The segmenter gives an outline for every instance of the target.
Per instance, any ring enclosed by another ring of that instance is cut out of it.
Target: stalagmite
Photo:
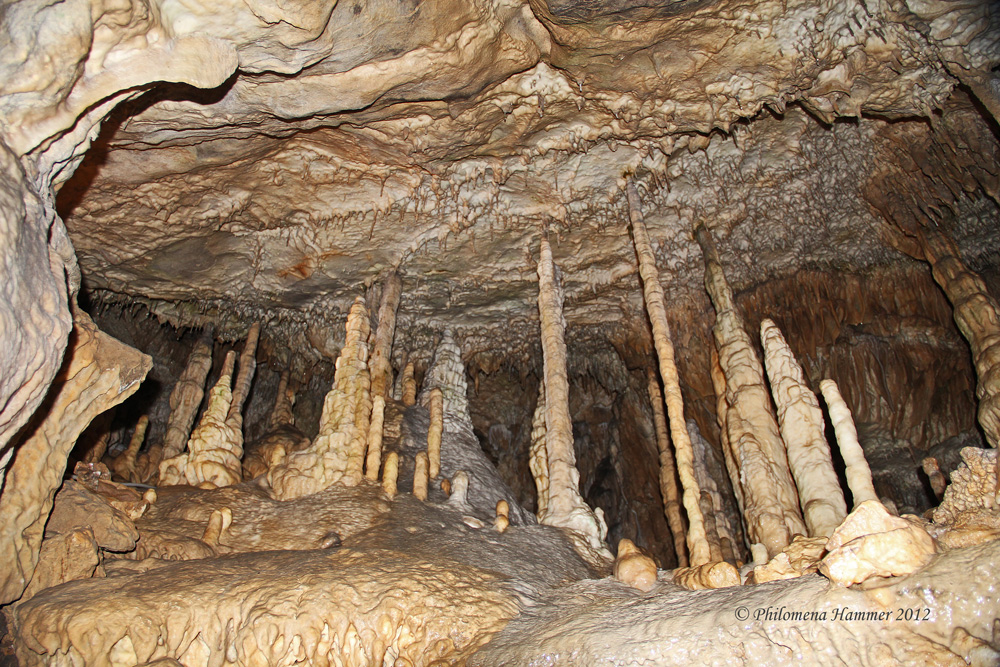
[[[656,372],[650,368],[647,373],[648,389],[654,420],[654,426],[659,454],[659,483],[664,505],[664,510],[672,535],[675,552],[679,566],[684,567],[688,566],[684,521],[681,510],[680,498],[673,456],[671,451],[668,429],[664,412],[663,400]]]
[[[397,495],[397,489],[398,467],[399,461],[397,452],[390,452],[386,457],[383,471],[382,488],[385,494],[391,499]]]
[[[939,466],[937,459],[933,457],[927,457],[922,460],[922,468],[927,476],[934,494],[938,501],[943,497],[947,487],[947,481]]]
[[[361,482],[371,416],[370,379],[367,366],[370,325],[368,312],[363,299],[359,297],[352,306],[347,320],[345,343],[337,360],[333,385],[325,398],[318,434],[309,447],[289,454],[282,463],[268,472],[268,482],[275,499],[288,500],[318,492],[336,483],[352,486]]]
[[[645,592],[651,590],[657,581],[657,569],[654,561],[634,544],[631,540],[622,538],[619,542],[613,569],[613,575],[616,580]]]
[[[602,518],[589,508],[579,493],[579,476],[573,444],[572,424],[569,412],[569,389],[566,364],[565,325],[562,309],[563,299],[556,275],[551,250],[547,236],[543,234],[537,270],[539,281],[538,305],[539,309],[544,367],[546,439],[545,444],[548,467],[549,491],[546,513],[539,518],[542,523],[567,528],[583,537],[591,548],[599,552],[606,551],[603,541],[607,531]]]
[[[413,362],[408,362],[405,366],[403,371],[401,383],[402,391],[402,402],[404,406],[411,406],[416,403],[417,387],[415,377],[415,370]]]
[[[418,499],[426,502],[428,490],[428,457],[426,452],[419,452],[415,458],[415,464],[413,480],[413,495]]]
[[[205,383],[212,364],[212,336],[207,330],[197,342],[188,359],[187,365],[174,387],[169,400],[170,413],[160,455],[161,459],[173,458],[184,451],[204,395]]]
[[[429,464],[428,474],[431,479],[436,479],[440,471],[441,441],[443,426],[443,411],[444,403],[443,394],[440,388],[436,387],[431,390],[429,402],[430,418],[427,440],[427,453]]]
[[[697,566],[709,562],[712,558],[700,505],[701,492],[694,475],[692,447],[686,425],[683,402],[674,356],[674,350],[666,314],[665,301],[651,245],[641,213],[639,198],[632,180],[627,183],[627,196],[635,246],[647,312],[652,326],[654,344],[659,362],[659,367],[664,389],[667,416],[669,420],[671,438],[676,456],[677,470],[683,491],[682,497],[688,520],[687,542],[691,565]]]
[[[176,457],[163,460],[160,465],[160,483],[169,485],[182,484],[212,488],[227,486],[238,483],[242,478],[243,437],[241,429],[227,419],[232,402],[232,392],[230,388],[235,362],[235,351],[230,351],[227,355],[219,380],[210,392],[208,406],[197,427],[193,430],[187,445],[187,452]]]
[[[384,400],[389,396],[391,371],[390,356],[395,333],[396,315],[399,304],[402,284],[398,273],[393,269],[385,279],[378,312],[378,322],[369,366],[371,377],[371,393],[373,400],[380,395]]]
[[[274,406],[269,419],[269,428],[272,429],[285,425],[294,425],[295,421],[293,410],[295,402],[295,392],[290,386],[290,372],[286,370],[281,373]]]
[[[533,414],[529,465],[536,487],[536,515],[539,519],[547,514],[549,490],[548,462],[545,444],[546,435],[545,424],[545,405],[544,380],[539,386],[536,408]]]
[[[504,533],[509,526],[509,505],[506,500],[500,500],[497,502],[496,509],[496,514],[494,522],[494,527],[497,532]]]
[[[261,326],[258,321],[251,325],[242,351],[239,358],[238,374],[232,388],[232,399],[226,419],[234,428],[242,429],[242,411],[245,401],[249,395],[256,368],[256,352]]]
[[[763,543],[772,557],[786,547],[794,534],[806,534],[806,529],[798,507],[798,495],[789,470],[784,446],[780,436],[776,419],[771,410],[763,369],[737,311],[712,239],[705,227],[699,223],[695,230],[695,237],[703,251],[706,269],[706,288],[716,309],[716,323],[714,329],[720,363],[726,378],[726,393],[729,406],[726,416],[729,441],[738,460],[744,495],[744,512],[751,541]]]
[[[111,425],[117,409],[113,408],[103,413],[93,420],[90,425],[81,437],[81,441],[91,432],[96,430],[97,435],[94,439],[92,444],[87,450],[81,460],[85,463],[95,463],[100,462],[107,450],[111,434]],[[0,489],[2,489],[2,481],[0,481]]]
[[[735,545],[734,532],[731,527],[722,502],[722,498],[717,486],[709,471],[708,457],[713,456],[710,445],[701,434],[695,421],[689,419],[687,431],[690,435],[693,449],[693,460],[695,475],[701,491],[701,506],[705,522],[706,534],[710,547],[713,561],[726,560],[735,562]]]
[[[87,315],[77,310],[74,314],[74,332],[62,367],[49,391],[49,396],[40,413],[36,414],[30,435],[18,445],[13,460],[6,472],[4,488],[0,503],[0,561],[0,605],[18,598],[30,579],[38,561],[40,545],[55,493],[62,480],[68,458],[79,436],[94,417],[116,405],[135,392],[151,366],[151,358],[99,331]]]
[[[380,395],[374,395],[372,402],[372,418],[369,426],[368,447],[366,455],[365,472],[366,478],[371,481],[377,481],[381,464],[385,406],[385,398]]]
[[[995,448],[1000,446],[1000,305],[989,292],[981,277],[966,266],[955,243],[943,233],[924,227],[920,236],[922,250],[932,269],[932,275],[952,303],[954,320],[971,348],[978,380],[976,394],[979,401],[978,420],[988,443]]]
[[[846,506],[824,433],[825,421],[817,398],[807,385],[804,374],[778,327],[769,318],[761,322],[761,339],[765,353],[765,363],[777,411],[782,438],[787,446],[788,461],[798,490],[805,523],[811,537],[829,536],[843,521],[847,514]]]
[[[222,542],[226,537],[226,534],[232,523],[233,519],[232,510],[228,507],[223,507],[212,511],[208,523],[202,536],[200,539],[211,547],[215,548],[219,547]]]
[[[858,438],[852,415],[842,396],[836,383],[829,378],[820,382],[820,388],[826,402],[831,421],[835,431],[842,458],[845,464],[845,474],[853,499],[853,507],[857,508],[861,503],[870,500],[880,502],[873,485],[871,472]]]
[[[711,379],[716,397],[716,418],[720,431],[720,444],[723,451],[724,461],[734,495],[741,515],[744,515],[744,497],[742,485],[740,478],[738,459],[734,453],[728,434],[727,417],[728,407],[725,376],[721,367],[716,346],[714,340],[710,346]]]
[[[129,444],[122,454],[113,461],[110,467],[120,478],[130,482],[138,482],[136,468],[137,456],[144,441],[149,421],[148,415],[142,415],[137,422]]]

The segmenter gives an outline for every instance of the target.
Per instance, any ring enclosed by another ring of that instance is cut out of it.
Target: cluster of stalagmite
[[[166,485],[187,484],[209,488],[227,486],[238,483],[242,478],[243,437],[242,430],[242,418],[231,422],[228,418],[233,401],[231,386],[236,356],[234,351],[230,351],[226,357],[220,377],[209,394],[208,406],[199,423],[192,432],[187,444],[187,452],[160,462],[160,484]]]
[[[793,535],[807,533],[798,507],[798,495],[788,467],[787,456],[771,406],[762,366],[738,313],[711,236],[703,224],[695,228],[695,237],[703,251],[706,269],[706,288],[716,309],[715,337],[721,367],[725,375],[727,403],[726,420],[729,442],[737,459],[743,491],[746,525],[752,542],[763,543],[772,557],[789,545]]]
[[[607,552],[604,541],[607,531],[601,512],[593,512],[579,493],[579,472],[576,467],[571,418],[569,411],[569,387],[566,362],[565,323],[563,316],[563,299],[548,238],[543,234],[537,270],[539,285],[538,305],[539,309],[544,366],[545,406],[545,445],[548,476],[548,500],[544,514],[539,514],[540,523],[566,528],[584,538],[589,546],[597,552]]]
[[[870,469],[859,441],[851,412],[843,398],[835,381],[827,379],[820,382],[820,388],[826,402],[831,421],[834,428],[840,452],[845,465],[845,476],[852,495],[854,508],[866,501],[879,500],[874,488]]]
[[[284,500],[293,499],[317,492],[336,483],[354,485],[361,481],[371,416],[370,379],[368,369],[368,339],[370,331],[369,316],[364,300],[359,297],[352,306],[348,317],[345,344],[337,361],[333,386],[326,396],[318,434],[309,448],[288,455],[283,462],[269,471],[267,478],[274,498]]]
[[[761,340],[765,354],[765,363],[777,411],[781,435],[787,449],[788,462],[798,490],[804,521],[811,537],[829,536],[842,522],[847,514],[846,504],[832,462],[830,449],[825,437],[825,421],[816,395],[809,389],[803,372],[778,327],[769,318],[761,322]]]

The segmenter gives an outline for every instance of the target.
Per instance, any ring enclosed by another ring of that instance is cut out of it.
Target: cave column
[[[556,271],[547,235],[543,234],[537,272],[539,280],[539,295],[538,302],[544,365],[546,450],[549,495],[545,514],[540,517],[541,523],[570,529],[585,538],[589,546],[595,550],[606,551],[603,540],[607,530],[602,517],[591,510],[579,493],[579,474],[576,465],[570,410],[562,294],[556,278]]]
[[[829,446],[824,435],[825,421],[817,398],[806,383],[804,373],[778,327],[769,318],[761,322],[761,339],[765,353],[765,364],[778,416],[781,436],[786,444],[789,464],[797,486],[805,522],[811,537],[828,537],[843,521],[847,514],[846,505],[832,461]]]
[[[260,322],[256,322],[251,325],[241,354],[239,358],[239,367],[237,376],[232,389],[232,400],[225,420],[235,429],[242,431],[243,422],[242,417],[242,411],[246,400],[249,396],[251,386],[256,368],[256,353],[261,327]]]
[[[161,444],[154,444],[148,455],[148,467],[152,475],[156,475],[161,461],[178,456],[184,451],[204,395],[206,381],[212,365],[212,334],[207,330],[198,340],[188,358],[186,366],[174,387],[169,398],[170,414],[168,419],[166,433]],[[147,482],[156,481],[147,478]]]
[[[685,420],[683,402],[666,311],[664,296],[647,231],[642,217],[638,195],[633,182],[629,180],[627,187],[627,196],[635,246],[647,312],[652,326],[654,344],[659,362],[671,438],[676,455],[677,469],[683,491],[682,499],[688,518],[687,540],[690,566],[698,566],[710,562],[712,558],[700,504],[701,491],[695,475],[693,451]]]
[[[983,280],[965,265],[953,240],[940,231],[923,228],[920,234],[920,241],[926,260],[930,263],[933,276],[952,304],[955,322],[970,345],[978,378],[976,392],[979,402],[978,419],[988,442],[993,447],[1000,447],[1000,306],[995,298],[990,295]]]
[[[372,481],[377,481],[381,463],[385,405],[390,393],[391,353],[395,330],[397,312],[401,294],[401,280],[397,272],[393,269],[386,278],[383,287],[378,314],[378,320],[369,367],[371,381],[372,413],[369,425],[365,471],[366,478]]]
[[[720,431],[720,442],[723,452],[725,465],[741,516],[744,515],[744,498],[737,458],[734,453],[728,435],[727,420],[728,404],[726,396],[726,390],[725,377],[720,364],[717,348],[714,341],[710,344],[711,367],[710,371],[714,391],[716,395],[716,418]]]
[[[721,366],[726,380],[727,409],[726,419],[730,443],[738,459],[744,494],[744,510],[751,541],[764,544],[772,557],[785,548],[794,534],[806,534],[806,529],[798,508],[798,496],[788,465],[784,444],[781,439],[776,418],[771,409],[769,393],[764,380],[764,371],[738,313],[712,238],[705,227],[699,223],[695,230],[695,236],[704,254],[706,269],[706,288],[716,309],[715,337]]]

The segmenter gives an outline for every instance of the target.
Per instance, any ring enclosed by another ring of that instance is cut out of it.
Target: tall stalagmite
[[[739,460],[740,475],[744,491],[744,509],[748,531],[753,542],[763,543],[772,557],[790,544],[792,535],[807,533],[799,510],[797,492],[789,470],[785,450],[771,406],[763,369],[737,310],[714,244],[706,228],[700,224],[695,228],[695,237],[703,251],[706,268],[706,288],[716,309],[716,322],[714,330],[721,366],[725,374],[728,400],[727,425],[730,443]]]
[[[647,372],[648,388],[654,420],[654,427],[659,455],[659,483],[664,505],[664,510],[672,535],[675,552],[679,566],[684,567],[688,566],[684,519],[681,510],[680,496],[666,419],[662,394],[656,372],[651,367]]]
[[[529,468],[532,474],[536,488],[536,516],[540,519],[547,514],[549,491],[548,464],[546,448],[545,403],[545,393],[544,380],[539,385],[538,396],[532,422]]]
[[[557,278],[550,245],[547,236],[543,234],[537,270],[539,281],[539,293],[538,302],[544,363],[546,450],[548,467],[549,495],[545,514],[539,517],[542,523],[570,529],[585,538],[590,548],[607,551],[603,541],[607,531],[602,517],[591,510],[579,493],[579,473],[577,469],[569,405],[569,387],[567,373],[566,348],[564,337],[563,297]]]
[[[869,500],[880,501],[873,486],[872,475],[863,450],[859,442],[851,412],[843,398],[835,381],[826,379],[820,382],[820,388],[826,402],[831,421],[835,431],[839,448],[845,464],[845,474],[853,499],[853,507],[857,507],[863,502]]]
[[[804,374],[778,327],[769,318],[761,322],[761,339],[765,353],[765,363],[777,411],[782,438],[786,444],[789,464],[797,486],[805,522],[811,537],[829,536],[843,521],[847,514],[846,506],[825,436],[825,421],[817,398],[806,383]]]
[[[55,493],[62,481],[69,455],[80,435],[94,417],[124,400],[135,392],[151,367],[151,358],[99,331],[87,315],[78,311],[74,315],[74,334],[64,362],[35,421],[29,437],[18,445],[12,461],[6,472],[3,494],[0,501],[0,563],[0,605],[18,598],[28,583],[38,562],[40,546]]]
[[[359,297],[353,304],[347,319],[345,344],[337,361],[333,385],[326,396],[318,434],[311,446],[288,455],[283,463],[271,469],[268,474],[268,481],[275,498],[283,500],[293,499],[321,491],[335,483],[354,485],[361,481],[371,414],[370,381],[368,370],[368,339],[370,331],[369,315],[363,299]]]
[[[648,234],[642,217],[639,198],[634,184],[630,179],[627,185],[627,196],[635,246],[647,312],[652,326],[654,344],[659,362],[672,443],[676,454],[677,470],[683,491],[683,502],[688,518],[687,540],[691,566],[700,566],[712,560],[700,504],[701,491],[695,477],[692,446],[687,429],[683,402],[666,311],[665,300]]]
[[[392,345],[395,335],[396,315],[400,300],[402,284],[398,273],[394,270],[385,278],[378,313],[378,321],[369,364],[371,379],[371,397],[381,396],[385,399],[389,398],[389,392],[391,388],[391,357]]]
[[[729,438],[727,422],[728,402],[726,395],[726,384],[724,372],[722,371],[716,346],[714,340],[710,346],[710,360],[711,366],[710,373],[714,391],[716,396],[716,418],[720,431],[720,444],[723,451],[725,465],[740,513],[744,514],[744,496],[740,476],[738,459],[733,451],[732,444]]]
[[[1000,446],[1000,305],[988,291],[981,277],[966,266],[955,243],[942,232],[923,227],[920,238],[924,256],[931,266],[934,279],[941,287],[953,305],[953,315],[959,329],[970,344],[978,380],[976,391],[979,400],[978,419],[989,444],[994,447]]]

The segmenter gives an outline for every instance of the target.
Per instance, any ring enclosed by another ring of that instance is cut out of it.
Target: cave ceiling
[[[98,68],[156,67],[149,54],[209,53],[185,81],[223,79],[226,56],[210,57],[221,42],[239,64],[222,85],[204,90],[181,82],[130,89],[86,154],[77,149],[63,173],[59,202],[91,299],[102,304],[139,302],[175,325],[215,324],[221,336],[239,337],[253,319],[263,319],[292,343],[330,357],[348,305],[393,266],[403,274],[402,328],[414,337],[452,327],[468,352],[516,348],[537,336],[535,261],[540,234],[548,230],[566,291],[566,316],[571,328],[612,330],[643,315],[623,189],[627,178],[636,178],[669,299],[682,300],[701,290],[703,264],[690,230],[703,220],[717,237],[730,279],[739,290],[805,268],[852,272],[905,259],[885,242],[881,217],[871,205],[872,182],[892,144],[933,145],[940,132],[975,136],[988,153],[997,147],[988,119],[958,87],[961,77],[987,73],[1000,61],[997,19],[988,2],[888,1],[839,2],[590,0],[585,2],[489,0],[198,3],[169,1],[108,11],[91,34],[96,45],[81,66],[99,90]],[[997,241],[997,212],[975,181],[958,204],[957,236],[973,254]],[[21,129],[12,133],[15,149],[43,151],[46,128],[9,110]],[[59,99],[56,79],[35,96]]]

